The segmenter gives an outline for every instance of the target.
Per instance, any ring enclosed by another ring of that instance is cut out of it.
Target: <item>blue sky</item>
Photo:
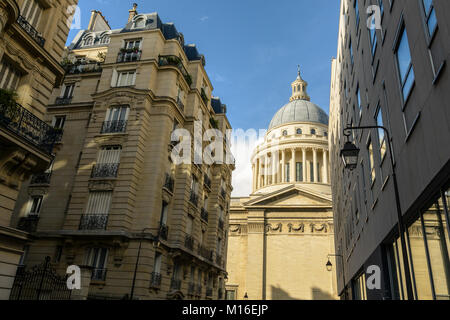
[[[291,94],[291,82],[295,80],[297,73],[297,64],[301,66],[302,76],[309,84],[308,92],[312,101],[321,107],[328,113],[331,70],[331,59],[336,55],[337,49],[339,14],[339,0],[280,0],[276,1],[234,0],[219,1],[215,0],[177,1],[165,0],[138,1],[138,13],[158,12],[163,22],[174,22],[178,30],[184,34],[186,43],[195,43],[200,51],[206,58],[206,68],[214,87],[214,95],[219,96],[228,107],[228,117],[233,129],[266,129],[275,113],[288,102]],[[133,1],[113,0],[78,0],[81,13],[81,28],[87,28],[91,10],[100,10],[109,22],[112,28],[123,28],[128,20],[128,10],[132,8]],[[251,191],[252,175],[250,161],[251,153],[256,144],[239,143],[234,143],[233,152],[236,158],[236,169],[233,174],[233,196],[247,196]],[[73,29],[69,36],[69,43],[79,31]]]

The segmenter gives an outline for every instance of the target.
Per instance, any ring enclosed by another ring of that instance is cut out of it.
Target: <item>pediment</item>
[[[332,205],[332,202],[329,196],[323,194],[300,188],[301,187],[293,186],[278,191],[271,194],[263,195],[259,197],[255,198],[244,204],[246,208],[247,207],[294,207],[328,207]]]

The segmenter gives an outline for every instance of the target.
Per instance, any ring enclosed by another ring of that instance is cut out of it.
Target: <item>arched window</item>
[[[88,37],[84,40],[83,45],[84,46],[89,46],[93,44],[93,37]]]
[[[316,130],[315,129],[311,129],[311,135],[316,135]]]
[[[103,44],[109,44],[110,42],[110,37],[108,35],[104,35],[101,39],[100,43]]]
[[[283,136],[287,136],[288,134],[287,130],[285,130],[282,132]]]
[[[300,135],[302,134],[302,129],[300,128],[299,127],[296,131],[297,134]]]
[[[135,29],[144,28],[145,26],[145,19],[143,18],[139,18],[137,19],[136,19],[133,25],[134,30]]]

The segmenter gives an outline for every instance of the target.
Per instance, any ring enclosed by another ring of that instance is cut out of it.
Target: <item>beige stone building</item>
[[[280,109],[273,118],[263,143],[255,149],[252,159],[253,181],[253,192],[249,197],[232,199],[230,210],[230,220],[227,270],[229,274],[227,285],[227,299],[284,300],[294,299],[311,300],[337,299],[334,273],[327,270],[326,266],[328,255],[334,253],[333,217],[329,179],[328,136],[328,117],[324,111],[310,101],[307,91],[307,83],[301,78],[300,71],[297,78],[292,84],[292,95],[289,103]],[[334,261],[332,255],[329,260]]]
[[[53,159],[53,146],[60,133],[43,121],[47,105],[55,85],[59,86],[65,72],[60,64],[77,0],[50,1],[46,0],[1,0],[0,5],[0,92],[1,96],[0,107],[0,299],[8,299],[18,264],[28,237],[27,233],[17,230],[16,225],[11,225],[11,217],[22,181],[27,180],[31,174],[40,172],[46,169]],[[10,92],[16,92],[12,98]]]
[[[330,152],[336,251],[344,259],[338,259],[336,266],[339,296],[346,299],[391,300],[405,299],[432,300],[450,300],[450,239],[449,235],[450,209],[450,110],[448,106],[450,81],[448,66],[450,54],[450,1],[371,0],[341,0],[338,53],[332,64],[330,107]],[[341,151],[348,139],[360,150],[353,171],[344,168]],[[380,287],[369,290],[364,282],[373,265],[380,269]],[[354,130],[348,138],[343,133],[347,126],[375,126],[387,128],[390,138],[382,128]],[[378,25],[370,29],[365,21],[374,22],[366,13],[369,5],[375,5],[377,9],[372,17],[378,17]],[[398,183],[399,211],[395,195],[394,168]],[[404,236],[405,251],[401,243],[401,232]],[[400,232],[399,223],[405,231]]]
[[[193,135],[195,121],[202,121],[201,130],[215,128],[222,132],[231,128],[226,116],[226,106],[217,98],[212,96],[213,87],[205,70],[205,59],[194,45],[185,45],[183,35],[170,23],[163,23],[157,13],[139,14],[135,5],[124,28],[112,30],[100,12],[94,11],[87,30],[80,31],[70,46],[68,55],[64,62],[66,73],[63,86],[53,91],[46,120],[65,132],[58,146],[55,160],[46,172],[36,176],[22,189],[14,213],[14,223],[37,217],[38,222],[28,229],[35,240],[26,251],[25,264],[31,266],[42,262],[45,256],[51,256],[53,265],[60,274],[65,274],[67,266],[74,264],[82,267],[83,277],[82,293],[77,294],[78,298],[103,299],[218,299],[224,299],[224,286],[229,203],[231,191],[231,175],[234,165],[173,164],[171,153],[177,142],[172,142],[171,135],[174,129],[183,128]],[[42,203],[38,212],[31,212],[36,197]]]

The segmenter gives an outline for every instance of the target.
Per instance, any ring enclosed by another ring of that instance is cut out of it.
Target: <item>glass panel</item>
[[[437,25],[437,21],[435,12],[434,8],[433,8],[428,19],[428,26],[429,34],[432,35]]]
[[[411,66],[411,69],[409,73],[405,83],[404,85],[403,92],[403,96],[405,100],[408,97],[414,83],[414,72]]]
[[[407,35],[406,30],[403,30],[403,33],[400,40],[399,46],[397,50],[397,57],[400,73],[401,78],[401,82],[403,83],[409,69],[409,68],[411,61],[410,49],[409,47]]]
[[[414,276],[415,284],[416,295],[419,300],[432,300],[433,298],[431,286],[427,261],[427,257],[425,245],[425,241],[423,233],[422,225],[420,217],[408,228],[410,251],[411,251],[412,267],[412,271]]]
[[[431,207],[423,214],[424,226],[426,233],[427,244],[430,257],[430,266],[432,270],[433,278],[433,282],[435,287],[436,299],[441,300],[450,300],[450,264],[448,247],[448,231],[445,216],[440,208],[439,203],[437,203]]]

